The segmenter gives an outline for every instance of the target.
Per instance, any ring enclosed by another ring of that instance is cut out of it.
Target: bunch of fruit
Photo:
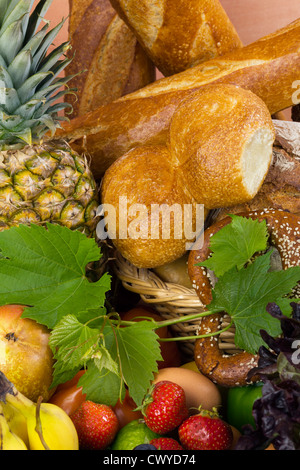
[[[0,370],[0,450],[78,450],[78,438],[75,426],[69,416],[59,407],[53,404],[39,402],[35,403],[19,392],[15,386],[8,380],[4,374]]]
[[[78,434],[79,442],[79,448],[85,450],[103,450],[108,448],[112,450],[149,450],[154,448],[158,450],[226,450],[232,448],[238,435],[237,431],[220,417],[216,409],[209,410],[195,409],[189,409],[187,397],[184,389],[177,383],[165,380],[159,381],[153,384],[141,407],[137,407],[128,397],[126,403],[119,403],[113,408],[102,404],[97,404],[89,400],[85,400],[79,387],[77,388],[79,395],[81,392],[81,405],[78,400],[76,410],[71,411],[70,417],[74,424]],[[123,414],[119,412],[123,408]],[[123,420],[118,419],[122,416]]]
[[[0,308],[0,450],[49,450],[109,449],[116,450],[149,449],[166,450],[233,449],[239,433],[234,427],[234,416],[229,424],[221,418],[217,411],[221,405],[220,391],[212,382],[197,371],[182,367],[179,350],[175,342],[160,341],[161,361],[157,362],[158,370],[142,405],[137,407],[126,388],[126,396],[113,406],[89,400],[77,382],[85,371],[81,370],[73,379],[52,388],[53,370],[55,359],[49,343],[50,333],[48,323],[70,313],[71,307],[57,316],[56,303],[63,304],[76,290],[77,274],[84,289],[82,264],[98,260],[99,250],[91,248],[91,254],[74,238],[61,239],[61,246],[49,243],[48,258],[38,238],[32,240],[22,232],[23,237],[28,242],[27,253],[18,246],[12,256],[6,255],[1,244],[2,277],[7,276],[7,291],[2,281],[2,303],[18,303],[24,300],[20,295],[27,295],[25,304],[40,308],[48,303],[42,324],[21,316],[25,308],[21,305],[7,305]],[[65,87],[71,77],[59,77],[70,60],[65,56],[70,44],[61,44],[49,54],[48,50],[64,22],[48,32],[49,23],[41,23],[52,0],[8,0],[0,3],[0,228],[2,236],[10,229],[21,239],[21,232],[13,231],[21,225],[45,226],[51,232],[50,227],[62,226],[86,234],[85,241],[94,237],[97,219],[98,189],[85,156],[78,154],[64,142],[51,139],[68,104],[60,99],[66,94]],[[61,265],[67,264],[62,252],[78,243],[79,256],[68,257],[69,266],[78,268],[74,279],[63,269],[57,277],[71,286],[66,292],[61,285],[55,303],[49,282],[52,263],[55,278],[55,261]],[[124,322],[133,322],[145,316],[159,322],[160,318],[154,311],[136,309],[120,316]],[[15,283],[21,270],[26,273],[26,285],[20,282],[21,290],[16,293]],[[170,331],[166,327],[157,329],[159,339],[170,340]],[[43,253],[42,262],[33,249],[38,245]],[[30,291],[37,291],[44,298],[28,297]],[[71,305],[76,305],[80,296],[78,292]],[[238,426],[250,422],[247,415]],[[102,294],[98,296],[101,301],[106,291],[104,285]],[[229,397],[236,403],[233,390]],[[251,416],[253,401],[248,403]],[[21,265],[27,255],[29,263]],[[91,321],[85,319],[82,329]],[[14,262],[12,270],[7,260]]]

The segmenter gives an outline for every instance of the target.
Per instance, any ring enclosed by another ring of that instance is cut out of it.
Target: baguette
[[[182,102],[174,114],[170,126],[168,142],[165,146],[140,146],[126,153],[110,166],[103,177],[101,189],[101,200],[106,208],[114,207],[114,212],[106,215],[108,233],[119,252],[134,265],[141,268],[154,268],[173,261],[181,257],[203,227],[204,217],[200,227],[196,225],[200,220],[196,205],[210,209],[251,200],[260,188],[270,166],[275,133],[271,116],[264,102],[252,92],[233,85],[210,85],[199,90]],[[119,204],[126,199],[126,209]]]
[[[63,124],[63,128],[57,131],[57,136],[69,140],[72,147],[79,152],[85,152],[91,156],[91,167],[96,179],[100,179],[108,167],[119,157],[133,147],[148,144],[165,144],[171,119],[180,102],[197,89],[211,83],[225,83],[238,85],[255,93],[266,103],[271,114],[292,106],[293,82],[300,77],[300,19],[270,35],[220,58],[214,59],[167,78],[163,78],[135,92],[122,97],[110,104],[98,107],[95,111],[84,115]]]
[[[227,15],[219,0],[168,0],[163,0],[154,2],[149,0],[125,0],[110,0],[117,13],[131,29],[146,52],[156,66],[164,76],[169,76],[205,61],[232,51],[238,47],[242,47],[242,43],[233,25]]]
[[[69,24],[69,40],[73,49],[68,53],[74,57],[66,69],[68,75],[77,75],[69,81],[69,87],[77,89],[76,97],[72,94],[66,94],[66,100],[74,107],[70,117],[78,116],[93,110],[99,106],[110,102],[124,95],[147,85],[155,80],[155,66],[145,53],[137,41],[134,35],[117,14],[108,0],[69,0],[70,17]]]

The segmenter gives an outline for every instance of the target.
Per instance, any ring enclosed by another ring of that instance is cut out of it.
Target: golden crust
[[[126,24],[130,27],[149,56],[164,76],[169,76],[182,71],[199,63],[224,54],[242,46],[242,43],[232,23],[218,0],[189,0],[188,6],[186,0],[179,0],[175,2],[170,0],[143,0],[137,1],[111,0],[112,4]]]
[[[221,58],[211,60],[170,77],[163,78],[135,92],[127,95],[107,105],[101,106],[92,112],[63,124],[63,129],[57,131],[57,135],[70,141],[75,150],[88,153],[91,157],[91,166],[96,179],[100,178],[112,162],[135,146],[149,144],[163,144],[168,135],[168,127],[175,111],[183,99],[188,97],[195,89],[211,83],[227,83],[236,85],[254,92],[265,102],[271,114],[275,113],[292,105],[292,83],[299,78],[300,66],[300,19],[285,28],[252,44],[225,55]]]
[[[175,113],[171,123],[167,145],[140,146],[131,150],[114,162],[106,172],[102,180],[101,195],[101,202],[119,208],[120,197],[125,198],[129,207],[143,203],[150,211],[139,220],[139,225],[147,231],[142,237],[127,236],[123,240],[119,235],[119,222],[123,215],[119,209],[117,213],[117,232],[114,236],[114,243],[121,254],[137,267],[152,268],[173,261],[183,255],[187,249],[187,243],[192,243],[196,239],[197,225],[197,215],[196,206],[204,206],[206,213],[209,208],[219,206],[220,202],[247,201],[253,197],[245,183],[251,175],[243,174],[241,161],[245,156],[245,144],[258,129],[268,133],[270,152],[270,156],[263,149],[256,164],[258,170],[255,174],[256,184],[262,183],[271,160],[272,146],[275,136],[271,117],[264,103],[255,95],[250,92],[231,85],[212,85],[194,93],[192,97],[181,105]],[[157,222],[158,228],[154,235],[149,231],[152,205],[172,207],[176,205],[180,210],[181,219],[176,218],[172,211],[170,224],[171,229],[168,235],[163,233],[163,218]],[[191,232],[196,237],[187,239],[184,235],[187,231],[187,221],[184,217],[188,206],[195,208],[190,214]],[[126,217],[126,223],[129,227],[135,217]],[[217,146],[218,141],[223,145]],[[225,144],[231,142],[230,146]]]
[[[72,48],[69,54],[74,58],[66,69],[68,75],[78,74],[68,82],[68,86],[77,88],[77,99],[72,95],[67,95],[67,101],[73,105],[73,117],[78,116],[93,110],[99,106],[109,103],[127,93],[133,92],[155,80],[155,66],[141,48],[133,34],[117,14],[108,0],[84,0],[69,2],[70,13],[69,30],[69,38]]]

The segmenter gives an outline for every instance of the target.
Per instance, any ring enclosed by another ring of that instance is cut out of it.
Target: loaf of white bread
[[[226,13],[219,0],[178,0],[174,1],[166,0],[155,1],[151,0],[110,0],[112,5],[137,38],[145,51],[162,74],[168,76],[178,73],[207,60],[220,56],[237,48],[243,46],[235,28]]]
[[[90,157],[92,170],[96,179],[100,179],[112,163],[131,148],[147,144],[164,145],[168,136],[168,131],[172,117],[182,100],[201,87],[213,83],[234,84],[254,92],[265,102],[271,114],[290,107],[293,103],[293,83],[300,77],[300,19],[287,26],[247,46],[238,49],[221,57],[213,59],[170,77],[163,78],[135,92],[127,95],[84,115],[63,124],[63,128],[57,131],[57,136],[68,140],[75,150],[86,153]]]
[[[171,119],[167,141],[164,145],[142,145],[130,150],[112,164],[103,177],[101,188],[101,201],[105,209],[114,208],[114,211],[108,210],[103,214],[108,233],[118,251],[136,267],[153,268],[172,261],[182,256],[187,249],[188,244],[195,241],[198,229],[203,229],[203,225],[197,226],[198,217],[197,206],[205,208],[205,212],[209,209],[242,203],[251,200],[260,189],[270,166],[275,133],[271,116],[265,103],[254,93],[234,85],[214,84],[195,91],[178,106]]]
[[[81,115],[93,110],[99,106],[110,102],[126,94],[134,91],[154,81],[156,77],[155,67],[150,58],[142,48],[134,34],[121,19],[108,0],[69,0],[69,10],[68,37],[71,47],[69,54],[72,60],[66,69],[67,75],[75,75],[68,83],[68,87],[76,89],[76,93],[66,94],[66,101],[72,105],[71,117]]]

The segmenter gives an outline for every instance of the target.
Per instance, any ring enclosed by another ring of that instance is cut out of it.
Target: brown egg
[[[193,370],[180,367],[172,367],[168,368],[164,368],[158,371],[154,378],[153,383],[165,380],[176,383],[184,389],[186,395],[187,405],[191,414],[197,413],[200,407],[206,410],[211,410],[216,407],[217,409],[221,404],[221,395],[219,390],[215,384],[202,374]]]

